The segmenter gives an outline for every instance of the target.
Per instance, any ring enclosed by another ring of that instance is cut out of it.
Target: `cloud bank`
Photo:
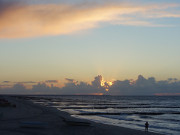
[[[34,4],[28,4],[21,1],[12,2],[8,1],[0,0],[0,38],[18,38],[35,37],[53,35],[62,35],[75,33],[79,31],[95,28],[101,26],[101,23],[121,25],[144,26],[166,26],[162,24],[153,23],[156,19],[161,18],[180,18],[180,12],[176,7],[180,6],[177,4],[143,4],[115,2],[103,2],[95,3],[85,2],[66,4],[62,3]],[[172,8],[174,10],[168,10]]]
[[[15,84],[11,87],[3,88],[3,84],[2,87],[0,84],[0,94],[46,94],[67,95],[180,95],[180,82],[178,79],[174,78],[170,78],[166,80],[157,81],[154,77],[145,78],[141,75],[140,74],[136,80],[129,79],[131,80],[114,80],[116,81],[109,83],[111,82],[104,81],[102,76],[98,74],[90,84],[85,82],[80,82],[73,80],[75,79],[70,79],[66,78],[67,82],[65,84],[62,88],[56,87],[53,86],[53,83],[57,82],[55,80],[51,81],[47,81],[33,85],[32,89],[26,89],[25,85],[20,83]],[[51,82],[52,82],[52,86],[47,85]]]

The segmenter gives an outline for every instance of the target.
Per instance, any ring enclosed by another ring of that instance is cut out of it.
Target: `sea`
[[[149,122],[149,131],[153,132],[160,133],[167,135],[180,135],[180,96],[111,96],[107,95],[101,96],[82,96],[84,95],[78,96],[49,96],[31,96],[30,100],[31,100],[35,103],[43,105],[57,108],[58,110],[68,112],[72,116],[77,118],[86,119],[96,122],[106,124],[124,127],[128,128],[141,130],[145,131],[145,122]]]

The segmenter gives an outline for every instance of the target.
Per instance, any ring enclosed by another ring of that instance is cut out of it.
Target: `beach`
[[[55,108],[42,106],[37,104],[35,104],[30,101],[25,100],[25,98],[21,98],[14,96],[13,97],[9,96],[5,96],[3,97],[11,103],[17,105],[14,107],[10,106],[6,107],[0,107],[0,112],[2,115],[0,119],[0,135],[148,135],[159,135],[161,134],[129,129],[127,128],[114,126],[97,123],[91,121],[78,119],[76,118],[71,117],[68,113],[60,111]],[[89,123],[88,125],[86,124]]]

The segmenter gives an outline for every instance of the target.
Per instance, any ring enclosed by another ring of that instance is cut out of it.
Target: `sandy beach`
[[[16,107],[0,107],[0,115],[1,113],[0,122],[0,135],[148,135],[160,135],[160,134],[136,130],[108,125],[93,122],[85,120],[75,119],[77,118],[72,118],[69,114],[65,112],[61,112],[54,108],[50,108],[38,105],[26,100],[15,97],[5,96],[3,98],[7,100],[11,103],[16,105]],[[73,125],[67,122],[68,121],[81,122],[85,122],[90,123],[90,126],[85,125]],[[38,128],[37,124],[41,125]]]

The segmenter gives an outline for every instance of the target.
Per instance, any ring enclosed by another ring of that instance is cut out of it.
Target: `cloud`
[[[9,87],[13,85],[5,84],[1,84],[0,87]]]
[[[11,83],[11,81],[3,81],[3,83]]]
[[[110,86],[108,82],[104,81],[102,76],[100,75],[99,75],[93,78],[95,79],[90,84],[86,82],[82,82],[82,81],[78,82],[76,81],[77,80],[65,78],[68,80],[62,88],[56,87],[52,86],[54,85],[49,86],[45,83],[39,83],[32,86],[32,89],[27,89],[24,84],[20,84],[20,83],[15,84],[11,87],[4,87],[9,85],[0,85],[0,94],[43,94],[74,95],[88,95],[93,94],[100,95],[104,94],[105,95],[175,95],[179,93],[180,93],[180,82],[178,79],[174,78],[170,78],[166,80],[162,80],[158,81],[153,77],[146,78],[141,75],[140,74],[136,80],[128,79],[130,80],[115,80]],[[109,91],[106,91],[108,87]]]
[[[29,94],[28,90],[27,90],[23,84],[14,84],[13,87],[7,88],[0,88],[0,93],[3,94]]]
[[[38,83],[37,85],[33,85],[33,87],[30,91],[30,93],[35,94],[43,94],[41,95],[46,94],[62,94],[60,90],[60,88],[52,86],[50,87],[44,83]]]
[[[112,86],[111,86],[109,91],[111,95],[156,95],[157,93],[161,93],[163,96],[163,93],[179,93],[180,91],[180,80],[179,82],[176,78],[175,81],[169,80],[170,79],[166,80],[156,81],[157,80],[153,77],[145,78],[141,75],[139,75],[137,79],[138,80],[133,81],[133,83],[131,83],[131,80],[120,81],[120,80],[115,81]]]
[[[141,4],[124,3],[116,2],[100,2],[94,3],[96,2],[91,3],[89,2],[65,4],[61,3],[55,4],[51,3],[47,4],[32,4],[22,3],[22,1],[16,2],[7,2],[0,0],[0,38],[19,38],[32,37],[52,35],[62,35],[75,33],[79,31],[95,28],[100,26],[102,22],[113,24],[127,25],[144,26],[166,26],[162,24],[151,23],[153,22],[148,19],[154,19],[168,17],[179,18],[180,14],[176,11],[177,10],[173,11],[167,9],[172,8],[179,6],[178,4],[147,4],[149,5]]]
[[[96,88],[101,88],[101,84],[102,80],[103,79],[101,75],[99,75],[95,77],[94,80],[93,82],[92,80],[92,86]]]
[[[66,81],[70,82],[74,82],[74,79],[65,78]]]
[[[71,83],[69,84],[73,83],[77,83],[79,82],[73,79],[67,78],[64,79],[69,83],[66,84]]]
[[[49,83],[58,83],[60,81],[56,80],[47,80],[44,82]]]
[[[24,85],[22,84],[16,83],[18,84],[16,84],[12,87],[15,89],[23,90],[26,89]]]
[[[15,82],[13,83],[22,84],[29,84],[38,83],[34,81],[24,81],[22,82]]]
[[[27,83],[31,84],[34,83],[38,83],[34,81],[27,81],[17,82],[5,81],[1,82],[4,83],[11,83],[24,84],[29,84]]]
[[[66,80],[70,81],[67,83],[65,83],[65,85],[62,89],[61,87],[61,92],[64,94],[73,95],[71,94],[76,95],[83,95],[96,94],[100,94],[104,92],[105,92],[104,88],[101,87],[101,83],[102,77],[103,76],[99,75],[95,77],[94,80],[93,82],[92,80],[92,84],[89,84],[85,82],[82,82],[82,81],[79,83],[73,79],[67,79],[66,77]]]

